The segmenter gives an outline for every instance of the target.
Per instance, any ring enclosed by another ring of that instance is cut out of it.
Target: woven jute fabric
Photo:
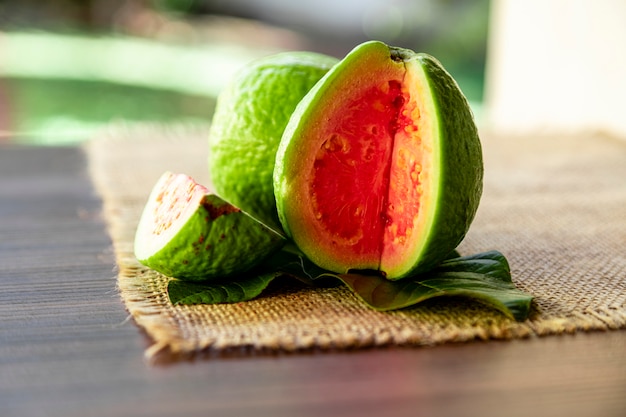
[[[494,249],[501,251],[509,261],[515,286],[535,296],[530,319],[519,323],[475,301],[458,298],[434,299],[400,311],[378,312],[368,307],[344,287],[316,288],[295,285],[273,286],[255,300],[232,304],[180,306],[170,304],[167,293],[168,278],[143,267],[133,256],[133,240],[139,217],[154,184],[165,170],[189,174],[202,184],[210,181],[207,166],[207,129],[152,126],[114,126],[84,146],[88,158],[90,175],[103,201],[103,212],[113,244],[118,270],[118,289],[133,320],[154,340],[145,355],[152,356],[160,352],[187,354],[235,350],[254,351],[295,351],[313,349],[347,349],[387,345],[414,346],[487,339],[508,339],[588,331],[626,328],[626,141],[595,134],[559,136],[507,137],[486,134],[482,137],[485,160],[485,188],[477,216],[459,250],[460,254],[471,254]]]

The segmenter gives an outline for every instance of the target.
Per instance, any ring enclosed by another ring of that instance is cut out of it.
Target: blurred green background
[[[341,57],[359,43],[373,39],[431,54],[438,58],[457,80],[479,118],[483,94],[489,8],[489,0],[316,0],[310,1],[264,0],[0,0],[0,140],[34,144],[75,144],[87,139],[104,126],[117,122],[130,123],[141,122],[208,125],[220,90],[236,70],[254,58],[284,50],[310,50]]]

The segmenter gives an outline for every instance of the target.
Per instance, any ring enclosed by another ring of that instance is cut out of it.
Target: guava
[[[153,188],[142,213],[136,232],[134,244],[134,253],[139,262],[167,276],[185,280],[201,281],[229,276],[249,270],[281,247],[285,242],[285,238],[239,209],[216,195],[187,175],[165,172],[159,179]]]
[[[270,227],[280,230],[274,196],[272,178],[276,151],[284,129],[296,105],[309,90],[338,60],[322,54],[300,51],[291,51],[276,54],[256,60],[241,70],[219,95],[209,134],[209,148],[208,165],[212,183],[217,194]]]
[[[273,180],[279,218],[285,232],[308,258],[323,268],[340,273],[356,270],[376,270],[391,281],[429,270],[446,258],[464,238],[477,210],[482,191],[483,167],[481,146],[473,115],[466,99],[455,81],[439,62],[429,55],[370,41],[356,47],[318,82],[298,104],[285,129],[277,152]]]

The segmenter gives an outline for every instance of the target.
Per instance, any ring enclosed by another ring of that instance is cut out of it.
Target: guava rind
[[[209,134],[209,150],[208,165],[213,187],[218,195],[270,227],[280,230],[273,189],[273,173],[275,156],[284,128],[297,104],[308,91],[338,60],[327,55],[302,51],[290,51],[276,54],[257,60],[241,70],[219,95]]]
[[[319,112],[329,111],[320,104],[335,94],[351,94],[350,89],[341,78],[346,71],[363,71],[364,78],[372,74],[367,66],[379,59],[389,60],[381,65],[403,65],[420,83],[420,88],[427,93],[429,128],[433,150],[430,154],[430,186],[432,190],[426,205],[426,221],[415,247],[399,261],[391,263],[381,260],[377,267],[388,279],[395,280],[427,271],[443,260],[462,240],[467,232],[476,212],[482,191],[483,166],[481,145],[470,107],[455,81],[434,58],[405,49],[386,46],[383,42],[371,41],[358,46],[320,80],[299,103],[287,124],[277,152],[274,173],[274,190],[279,218],[284,231],[312,261],[324,268],[340,273],[345,273],[352,269],[372,268],[373,261],[366,259],[362,262],[346,261],[341,247],[330,245],[331,240],[312,233],[311,219],[302,204],[307,201],[306,170],[311,169],[311,148],[303,143],[307,130],[318,128],[308,124],[311,119],[321,120]]]
[[[194,206],[181,209],[191,214],[181,216],[179,221],[174,221],[170,227],[172,231],[164,241],[155,241],[164,238],[153,233],[155,227],[153,213],[159,204],[167,204],[157,198],[164,191],[159,188],[163,183],[163,178],[174,174],[167,172],[156,184],[145,207],[138,225],[134,245],[134,252],[139,262],[146,266],[167,276],[189,281],[202,281],[231,276],[247,271],[281,248],[286,241],[283,237],[218,196],[207,192],[201,198],[191,202]]]
[[[435,211],[431,229],[418,263],[408,271],[409,275],[431,269],[442,261],[449,253],[453,251],[464,238],[470,227],[478,208],[483,189],[484,169],[481,144],[473,114],[465,96],[454,79],[434,57],[421,53],[414,57],[421,65],[432,92],[431,96],[435,102],[437,119],[439,130],[439,159],[438,186],[440,190],[435,204],[439,209]]]

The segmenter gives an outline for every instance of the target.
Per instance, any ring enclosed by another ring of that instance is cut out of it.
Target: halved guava
[[[359,269],[378,270],[389,279],[398,279],[430,269],[454,250],[466,234],[477,210],[482,190],[483,167],[481,145],[470,107],[455,81],[435,59],[428,55],[386,45],[375,40],[358,46],[324,76],[301,101],[292,115],[282,137],[277,154],[273,180],[279,218],[284,230],[310,259],[321,267],[340,273]]]
[[[205,280],[233,275],[250,269],[279,248],[285,243],[286,239],[236,207],[213,194],[205,187],[197,183],[188,175],[165,172],[154,186],[138,224],[134,244],[135,255],[139,262],[167,276],[189,280]]]

